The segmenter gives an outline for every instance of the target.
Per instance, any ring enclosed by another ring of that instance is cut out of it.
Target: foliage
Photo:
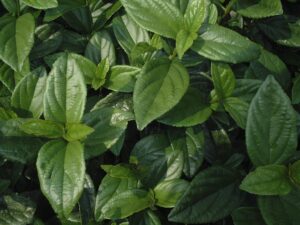
[[[218,225],[298,225],[300,220],[300,157],[298,145],[300,130],[300,0],[294,0],[31,0],[0,0],[0,225],[164,225],[195,224]]]

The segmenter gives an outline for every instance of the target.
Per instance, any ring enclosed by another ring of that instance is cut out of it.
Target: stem
[[[20,4],[19,0],[16,0],[16,8],[17,12],[15,13],[17,13],[17,17],[21,16],[20,15]]]
[[[172,54],[172,55],[169,56],[169,59],[172,60],[177,56],[177,52],[175,48]]]
[[[230,13],[232,6],[238,1],[236,0],[230,0],[230,1],[227,5],[225,9],[224,13],[221,19],[223,19]]]

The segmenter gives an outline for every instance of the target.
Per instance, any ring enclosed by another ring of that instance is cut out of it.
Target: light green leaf
[[[198,32],[198,31],[203,23],[204,23],[206,18],[207,18],[209,12],[210,2],[209,0],[190,0],[189,2],[188,0],[188,5],[184,15],[184,24],[187,30],[191,32]]]
[[[259,19],[260,18],[269,17],[283,14],[282,3],[281,5],[281,0],[261,0],[257,1],[245,0],[237,0],[237,5],[236,3],[237,11],[237,12],[243,16],[251,18]]]
[[[199,90],[195,88],[191,87],[187,91],[180,101],[175,107],[158,119],[159,122],[169,125],[177,127],[188,127],[193,126],[204,123],[208,119],[212,113],[212,110],[210,109],[208,100],[204,93]]]
[[[208,24],[202,33],[194,43],[191,49],[204,57],[216,61],[221,61],[231,63],[238,63],[251,61],[259,57],[260,52],[260,48],[256,43],[252,42],[247,38],[227,28],[217,25],[210,25]]]
[[[91,60],[92,61],[96,64],[99,64],[102,60],[106,58],[109,60],[110,64],[111,65],[115,64],[116,59],[115,50],[110,34],[106,31],[100,31],[102,32],[97,32],[92,36],[87,45],[85,49],[84,56]]]
[[[121,17],[115,17],[113,20],[113,30],[118,42],[125,52],[129,55],[134,47],[137,43],[145,42],[149,42],[150,38],[148,32],[135,23],[128,15],[125,15]]]
[[[133,102],[134,100],[134,110],[138,129],[141,130],[145,128],[149,123],[161,116],[176,105],[184,95],[187,90],[189,83],[189,76],[187,70],[177,61],[171,61],[164,58],[159,58],[151,61],[145,65],[140,74],[134,89]]]
[[[220,63],[213,62],[211,65],[211,74],[215,90],[219,100],[223,100],[228,97],[230,97],[233,92],[234,88],[235,88],[236,82],[234,74],[231,68],[228,64]]]
[[[46,87],[47,77],[47,73],[44,67],[39,67],[28,74],[19,82],[14,91],[12,95],[11,102],[13,107],[31,112],[34,118],[39,118],[43,112],[43,108],[44,94]]]
[[[59,138],[63,136],[64,134],[64,128],[61,124],[51,121],[42,120],[36,119],[30,119],[21,124],[20,129],[24,132],[31,135],[44,137],[51,138]]]
[[[116,195],[108,201],[106,205],[104,206],[102,210],[103,214],[103,217],[107,219],[122,219],[132,215],[135,213],[143,210],[154,205],[154,197],[152,193],[144,190],[138,189],[131,189]]]
[[[246,130],[246,141],[248,154],[252,162],[255,166],[259,166],[271,164],[280,164],[284,162],[292,156],[296,150],[297,142],[296,119],[296,115],[289,99],[280,86],[272,76],[268,76],[264,83],[262,85],[251,103],[248,114]]]
[[[156,200],[156,205],[157,205],[164,208],[173,208],[176,204],[177,202],[186,190],[190,184],[186,181],[181,179],[171,179],[173,180],[168,180],[160,182],[154,189],[154,194],[157,201]]]
[[[225,110],[227,111],[237,124],[240,127],[244,129],[246,128],[248,112],[249,108],[249,104],[246,102],[238,98],[234,97],[229,97],[231,98],[226,98],[224,104]]]
[[[66,126],[66,132],[64,136],[64,138],[70,142],[74,141],[78,141],[84,138],[94,132],[94,129],[84,124],[72,123],[67,123]]]
[[[195,31],[195,33],[188,31],[187,31],[184,29],[183,29],[179,31],[176,37],[176,50],[178,54],[179,59],[182,59],[183,56],[186,51],[193,45],[193,41],[197,38],[197,34]]]
[[[245,177],[240,186],[241,189],[250,193],[260,195],[285,195],[292,191],[292,185],[289,180],[289,176],[287,167],[282,165],[269,165],[267,166],[257,167],[256,170],[250,173]]]
[[[142,0],[144,1],[136,0],[120,0],[129,15],[135,22],[145,29],[166,37],[175,39],[178,32],[183,26],[183,15],[176,6],[171,3],[167,1],[159,0]]]
[[[35,23],[34,19],[32,15],[27,13],[17,18],[8,16],[4,16],[0,18],[0,59],[10,66],[10,67],[16,71],[20,71],[22,68],[26,59],[30,52],[34,42],[34,35]]]
[[[79,123],[83,114],[84,109],[85,105],[87,92],[86,87],[83,76],[78,67],[79,67],[74,58],[71,57],[67,54],[62,55],[64,56],[59,57],[57,61],[55,62],[51,71],[48,78],[47,85],[45,93],[44,102],[44,115],[46,120],[50,120],[63,123]]]
[[[252,207],[241,207],[233,211],[233,213],[231,214],[234,225],[254,225],[252,224],[259,225],[266,225],[258,208]]]
[[[106,57],[105,59],[101,60],[102,61],[98,64],[95,75],[92,81],[92,86],[95,91],[104,85],[106,80],[107,74],[108,73],[110,68],[109,61]]]
[[[97,221],[100,221],[104,220],[104,216],[102,211],[104,206],[115,196],[128,190],[134,189],[137,188],[138,181],[135,177],[119,178],[114,178],[108,175],[106,175],[102,180],[100,185],[96,199],[95,212],[95,217]]]
[[[122,65],[118,65],[112,67],[110,72],[107,78],[107,80],[104,86],[108,89],[119,92],[133,92],[137,77],[138,74],[140,73],[141,69],[137,67]]]
[[[3,225],[23,225],[30,224],[33,220],[34,215],[36,208],[35,204],[28,199],[17,195],[11,196],[5,195],[7,196],[2,196],[0,197],[0,201],[5,207],[3,210],[1,207],[0,214],[0,224]]]
[[[68,217],[79,199],[84,188],[85,166],[83,147],[79,142],[75,142],[67,143],[61,140],[56,140],[46,143],[41,149],[38,155],[37,164],[37,168],[41,189],[43,193],[50,203],[55,212],[61,217]]]
[[[260,196],[258,199],[258,205],[264,220],[267,225],[298,225],[300,218],[299,209],[300,211],[300,194],[299,190],[295,190],[288,195],[282,196]]]
[[[238,187],[239,181],[239,177],[238,173],[223,167],[211,167],[199,173],[193,180],[188,188],[174,208],[173,208],[168,217],[170,221],[189,224],[210,223],[217,221],[229,215],[240,203],[242,199],[242,195]]]
[[[21,0],[23,3],[34,8],[39,9],[45,9],[54,8],[58,6],[58,4],[57,0],[49,0],[45,1],[41,0]]]

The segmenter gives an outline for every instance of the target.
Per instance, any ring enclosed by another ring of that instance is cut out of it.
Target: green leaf
[[[259,88],[263,82],[259,80],[253,79],[237,79],[236,82],[236,87],[233,92],[231,96],[236,97],[248,103],[250,103],[253,98],[257,92]]]
[[[250,173],[245,177],[240,186],[241,189],[250,193],[260,195],[285,195],[289,193],[293,188],[289,180],[289,176],[287,167],[282,165],[269,165],[267,166],[257,167],[256,170]]]
[[[221,167],[211,167],[199,173],[193,180],[182,197],[170,213],[168,217],[170,221],[189,224],[208,223],[212,223],[226,217],[237,207],[238,207],[241,201],[241,194],[238,187],[239,181],[239,175],[231,170]]]
[[[300,102],[300,76],[299,76],[295,78],[294,84],[292,90],[292,103],[295,104],[299,104]]]
[[[154,192],[156,200],[156,205],[157,205],[164,208],[173,208],[176,204],[177,202],[186,190],[190,184],[186,181],[181,179],[171,179],[173,180],[168,180],[160,182],[154,189]]]
[[[217,25],[207,25],[203,32],[193,44],[192,49],[193,50],[202,56],[215,61],[220,61],[237,64],[235,63],[247,62],[251,61],[259,57],[260,52],[260,48],[256,43],[252,42],[247,38],[227,28]]]
[[[300,218],[299,209],[300,211],[300,192],[295,190],[288,195],[284,196],[260,196],[258,199],[258,205],[264,220],[265,221],[267,225],[297,225]]]
[[[183,153],[180,147],[182,147],[177,143],[179,140],[167,135],[163,134],[156,134],[144,138],[139,141],[134,147],[131,153],[130,158],[130,163],[137,164],[139,171],[139,177],[143,184],[149,187],[154,187],[159,181],[163,180],[167,180],[181,177],[183,166]]]
[[[145,128],[149,123],[161,116],[176,105],[184,95],[187,90],[189,83],[189,77],[186,69],[177,61],[171,61],[164,58],[153,60],[146,64],[142,70],[135,85],[133,98],[134,104],[134,110],[138,129],[141,130]]]
[[[271,164],[280,164],[284,162],[292,156],[296,150],[297,142],[296,120],[296,116],[289,99],[280,86],[272,76],[268,76],[264,83],[262,85],[251,103],[248,114],[246,130],[246,141],[248,154],[252,162],[255,166],[259,166]]]
[[[197,89],[192,87],[190,87],[182,98],[176,106],[157,120],[160,122],[169,125],[177,127],[188,127],[193,126],[204,123],[208,119],[212,113],[212,110],[210,109],[208,100],[204,93]]]
[[[16,113],[8,109],[3,109],[5,108],[0,107],[0,121],[5,120],[3,121],[7,120],[12,119],[18,118],[17,117]]]
[[[202,1],[196,0],[190,0],[192,1],[188,1],[188,3],[187,7],[185,11],[184,18],[184,24],[188,31],[193,32],[198,32],[198,31],[203,23],[204,23],[206,18],[207,18],[210,5],[210,1],[208,0],[200,0]]]
[[[179,31],[176,37],[176,50],[178,54],[179,59],[182,59],[183,56],[186,51],[192,46],[194,41],[197,37],[197,33],[196,32],[194,33],[187,31],[184,29],[183,29]]]
[[[94,129],[84,124],[71,123],[67,123],[69,124],[66,124],[66,133],[64,136],[64,138],[70,142],[74,141],[78,141],[86,137],[95,131],[94,130]]]
[[[266,224],[263,219],[258,208],[252,207],[242,207],[237,209],[231,214],[233,221],[234,225],[254,225],[252,224],[259,225],[266,225]]]
[[[111,65],[115,64],[116,59],[115,50],[110,34],[106,31],[100,31],[102,32],[97,32],[92,36],[87,45],[85,49],[84,55],[96,64],[99,64],[102,60],[106,58],[109,60],[110,64]]]
[[[121,0],[122,4],[129,15],[135,22],[145,29],[166,37],[175,39],[178,31],[183,27],[183,16],[177,7],[167,1],[159,0],[146,0],[142,1],[136,0]]]
[[[57,0],[49,0],[45,1],[41,0],[21,0],[23,3],[31,7],[38,9],[45,9],[54,8],[58,6],[58,4]]]
[[[107,219],[122,219],[132,215],[135,213],[143,210],[154,205],[154,197],[152,193],[144,190],[138,189],[131,189],[116,195],[108,201],[106,205],[104,206],[102,210],[103,214],[103,217]]]
[[[236,9],[237,7],[237,12],[243,16],[251,18],[259,19],[260,18],[269,17],[283,14],[282,3],[281,5],[281,0],[261,0],[257,1],[245,0],[237,0]]]
[[[82,117],[85,105],[87,92],[85,83],[82,75],[75,60],[67,54],[62,55],[64,56],[59,57],[53,66],[48,78],[47,85],[45,93],[44,102],[44,116],[46,120],[50,120],[62,123],[79,123]]]
[[[95,210],[95,217],[97,221],[99,221],[104,220],[104,216],[102,211],[104,206],[115,196],[128,190],[137,188],[137,184],[138,182],[136,178],[135,177],[119,178],[115,178],[108,175],[106,175],[102,180],[100,185],[96,199]]]
[[[140,68],[131,66],[122,65],[118,65],[112,67],[110,72],[107,78],[107,80],[104,86],[108,89],[119,92],[133,92],[137,77],[139,74],[141,70]]]
[[[297,161],[291,165],[289,167],[289,175],[292,182],[297,185],[300,186],[300,160]]]
[[[18,5],[17,4],[17,0],[1,0],[1,2],[3,6],[8,12],[12,13],[16,13],[19,9]]]
[[[20,128],[21,130],[26,133],[31,135],[44,137],[51,138],[59,138],[63,136],[64,134],[64,128],[61,124],[51,121],[42,120],[36,119],[30,119],[26,121],[20,126]]]
[[[282,87],[286,89],[289,88],[291,81],[291,75],[289,71],[283,61],[276,55],[266,50],[262,50],[260,56],[257,60],[251,61],[249,69],[246,72],[245,76],[248,78],[253,78],[263,80],[269,75],[273,75],[277,81],[281,84]]]
[[[5,196],[0,197],[0,205],[5,205],[5,208],[0,210],[0,224],[3,225],[23,225],[30,224],[33,220],[34,215],[36,208],[34,203],[33,203],[28,199],[21,196],[16,195],[10,196],[7,195]]]
[[[227,111],[237,124],[240,127],[244,129],[246,128],[248,112],[249,108],[249,104],[246,102],[238,98],[234,97],[229,97],[231,98],[226,98],[224,104],[225,110]]]
[[[34,42],[34,35],[35,23],[34,19],[32,15],[27,13],[18,18],[7,16],[0,17],[0,59],[2,60],[12,68],[16,71],[21,71],[25,61],[30,52]]]
[[[47,143],[42,147],[38,155],[37,164],[37,168],[41,189],[43,193],[50,203],[55,212],[61,217],[68,217],[79,199],[84,188],[85,166],[83,147],[79,142],[75,142],[67,143],[61,140],[56,140]]]
[[[39,67],[28,74],[19,82],[14,91],[12,95],[11,102],[12,106],[16,108],[25,110],[31,112],[34,118],[39,118],[43,112],[43,108],[44,94],[46,86],[47,80],[47,73],[44,67]]]
[[[0,150],[0,155],[5,158],[9,160],[19,162],[23,164],[32,163],[35,159],[39,150],[43,144],[43,143],[40,139],[36,138],[26,137],[0,137],[0,143],[1,141]]]
[[[230,97],[232,93],[235,88],[236,82],[234,74],[231,68],[228,64],[221,63],[217,63],[213,62],[211,65],[211,73],[212,79],[215,89],[217,95],[220,100],[224,100],[225,98]]]
[[[106,57],[105,59],[101,60],[102,61],[98,64],[96,72],[92,82],[92,86],[94,90],[96,90],[103,86],[105,83],[106,78],[110,68],[109,61]]]
[[[263,33],[272,40],[281,45],[287,46],[290,47],[300,47],[300,20],[297,18],[288,17],[282,16],[275,16],[277,17],[272,17],[268,19],[263,22],[259,23],[259,26],[258,26]]]
[[[135,23],[128,15],[125,15],[121,17],[115,17],[112,24],[113,26],[113,30],[118,42],[125,52],[129,55],[134,47],[137,43],[145,42],[149,42],[150,38],[148,32]]]

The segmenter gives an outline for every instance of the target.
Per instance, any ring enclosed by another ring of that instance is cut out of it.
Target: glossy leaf
[[[54,8],[58,6],[58,4],[57,0],[50,0],[46,1],[38,0],[21,0],[23,3],[34,8],[39,9],[45,9]]]
[[[138,24],[145,29],[166,37],[175,39],[178,32],[182,26],[183,22],[183,16],[177,7],[167,1],[159,0],[146,0],[142,1],[134,0],[121,0],[122,4],[125,8],[130,17]]]
[[[158,59],[149,62],[142,70],[138,78],[135,86],[133,99],[134,103],[134,110],[138,129],[142,130],[151,122],[164,114],[176,105],[184,95],[187,90],[189,83],[189,77],[185,68],[177,61],[171,61],[167,59]]]
[[[191,50],[193,50],[202,56],[215,61],[221,61],[231,63],[236,63],[247,62],[258,58],[260,53],[260,49],[257,44],[251,42],[248,38],[244,37],[237,33],[227,28],[217,25],[207,25],[205,29],[202,33],[194,43]]]
[[[68,123],[66,126],[66,133],[64,136],[64,138],[70,142],[74,141],[78,141],[85,138],[89,135],[94,132],[94,129],[84,124]]]
[[[40,151],[37,160],[37,168],[41,189],[43,193],[50,203],[56,213],[61,217],[68,217],[79,199],[84,187],[85,165],[82,143],[76,142],[67,143],[61,140],[55,140],[45,144]]]
[[[224,106],[226,111],[227,111],[237,124],[240,127],[244,129],[246,128],[248,113],[249,108],[249,104],[246,102],[238,98],[232,97],[225,99],[225,101]]]

